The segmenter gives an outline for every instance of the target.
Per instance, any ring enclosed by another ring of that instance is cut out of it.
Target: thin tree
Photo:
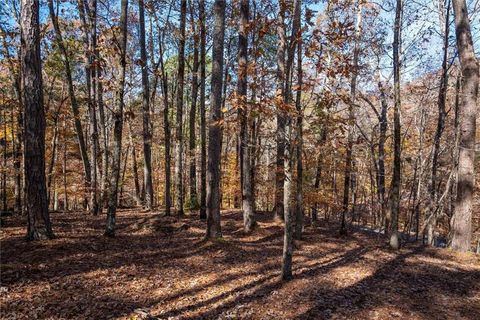
[[[143,126],[143,144],[144,166],[144,180],[145,200],[144,205],[147,210],[153,210],[153,181],[152,176],[151,153],[152,137],[150,115],[150,99],[148,69],[148,62],[145,37],[145,7],[144,0],[139,0],[138,4],[139,6],[139,24],[140,32],[139,37],[140,53],[142,76],[142,104]]]
[[[54,237],[50,220],[48,209],[45,169],[45,130],[46,122],[43,101],[42,72],[40,48],[39,9],[39,1],[33,0],[21,0],[21,64],[23,83],[23,99],[25,111],[24,124],[24,168],[26,207],[28,219],[27,239],[33,240],[46,238],[50,239]]]
[[[187,0],[181,0],[180,23],[180,27],[179,50],[178,54],[177,77],[176,113],[175,160],[175,191],[177,215],[181,216],[184,214],[183,205],[183,127],[183,104],[184,84],[185,62],[185,38],[186,20]]]
[[[455,203],[455,209],[452,221],[452,240],[451,247],[455,250],[464,252],[469,250],[471,245],[472,229],[473,195],[475,184],[475,172],[474,168],[475,152],[476,116],[478,112],[477,104],[479,81],[479,69],[477,60],[474,53],[472,37],[467,7],[465,0],[453,0],[453,6],[455,18],[456,40],[460,63],[463,81],[462,88],[462,98],[459,107],[459,119],[460,133],[458,166],[457,181],[457,195]]]
[[[221,155],[222,133],[222,125],[223,117],[221,108],[222,106],[223,64],[224,60],[223,58],[225,30],[225,0],[215,0],[213,10],[214,22],[213,37],[212,60],[211,95],[211,105],[209,126],[207,183],[207,201],[206,205],[207,223],[206,238],[217,238],[222,237],[220,219],[220,203]]]
[[[205,10],[205,0],[200,0],[199,5],[200,38],[200,101],[199,105],[200,117],[200,136],[201,140],[200,171],[200,219],[206,219],[206,192],[207,186],[206,186],[207,146],[206,123],[205,95],[206,75],[206,33]]]
[[[118,38],[118,42],[120,57],[120,73],[117,91],[117,104],[113,112],[114,127],[113,131],[114,137],[113,150],[113,154],[111,166],[111,179],[108,198],[107,219],[105,234],[105,236],[113,237],[115,234],[116,212],[118,199],[118,185],[120,174],[122,143],[123,115],[124,105],[125,82],[126,66],[127,29],[128,19],[128,0],[121,0],[121,12],[119,24],[120,33]]]
[[[401,25],[403,6],[402,0],[396,0],[396,9],[394,27],[393,55],[394,89],[394,152],[393,173],[391,187],[391,210],[390,233],[390,247],[393,249],[399,249],[400,245],[400,240],[398,232],[398,223],[400,208],[400,194],[401,172],[401,134],[400,111],[401,106],[400,91],[400,58],[401,36]]]
[[[242,176],[242,201],[244,228],[245,232],[251,232],[255,226],[255,219],[253,209],[252,184],[251,166],[251,152],[249,136],[249,110],[247,98],[248,56],[248,35],[249,13],[249,0],[240,0],[240,7],[239,35],[238,40],[238,76],[237,91],[238,107],[240,119],[240,130],[241,164],[242,168],[241,172]]]

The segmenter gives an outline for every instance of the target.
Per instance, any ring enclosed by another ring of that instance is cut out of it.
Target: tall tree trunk
[[[448,69],[447,71],[448,55],[449,27],[450,1],[448,1],[447,8],[444,8],[444,0],[439,0],[441,10],[440,17],[441,17],[440,22],[444,24],[444,42],[442,66],[442,74],[439,88],[438,103],[437,101],[438,111],[438,115],[437,126],[434,141],[432,156],[432,164],[431,179],[429,189],[430,197],[429,214],[427,226],[428,245],[433,246],[435,243],[435,229],[437,221],[436,208],[437,204],[437,190],[438,188],[437,173],[440,150],[440,144],[445,125],[446,112],[445,108],[448,83]]]
[[[198,203],[196,177],[196,137],[195,133],[197,100],[198,96],[198,84],[199,62],[199,38],[195,23],[194,10],[194,6],[192,3],[190,7],[191,15],[191,24],[193,35],[193,58],[192,77],[191,106],[189,114],[189,167],[190,207],[195,210],[198,206]]]
[[[119,25],[120,33],[118,37],[118,42],[120,54],[120,73],[117,91],[117,104],[113,112],[114,126],[114,138],[111,179],[108,198],[107,221],[105,233],[105,236],[113,237],[115,233],[116,214],[118,194],[118,185],[120,174],[122,139],[123,117],[125,85],[126,63],[127,31],[128,17],[128,0],[121,0],[121,12]]]
[[[80,153],[82,160],[85,177],[85,184],[87,189],[89,189],[91,185],[91,168],[86,146],[79,110],[78,102],[75,95],[73,83],[69,56],[66,49],[58,22],[58,17],[56,16],[53,4],[53,0],[48,0],[49,11],[55,33],[55,40],[63,56],[64,69],[70,101],[70,103],[74,119],[75,132],[77,137]],[[78,0],[81,5],[83,6],[82,0]]]
[[[225,30],[225,0],[215,0],[213,9],[214,21],[212,59],[211,100],[208,149],[207,194],[206,204],[207,224],[206,238],[217,238],[222,237],[220,219],[220,205],[221,153],[222,129],[223,114],[221,109],[222,103],[223,67],[223,58]]]
[[[48,209],[45,170],[45,114],[43,102],[42,73],[40,46],[39,13],[39,1],[33,0],[21,0],[21,67],[23,79],[23,98],[25,110],[24,125],[24,169],[26,197],[26,207],[28,214],[28,222],[27,239],[32,240],[54,237],[50,220]]]
[[[302,51],[302,43],[301,16],[301,0],[295,2],[296,6],[294,11],[295,15],[294,18],[299,26],[293,29],[299,30],[294,34],[297,45],[297,78],[296,99],[295,103],[297,115],[296,122],[296,164],[297,168],[296,191],[296,205],[295,214],[296,218],[295,231],[295,238],[301,240],[302,236],[304,220],[303,209],[303,162],[302,158],[303,148],[303,112],[301,102],[301,95],[303,86]]]
[[[142,74],[142,103],[143,125],[143,144],[144,166],[144,178],[145,200],[145,207],[148,211],[153,209],[153,181],[152,176],[151,153],[152,138],[151,127],[152,125],[150,119],[150,91],[148,72],[148,62],[145,37],[145,17],[144,8],[145,10],[144,0],[139,0],[139,26],[140,30],[139,39]]]
[[[200,126],[201,148],[201,155],[200,185],[200,219],[206,219],[206,191],[207,187],[206,182],[207,145],[206,124],[205,94],[206,74],[206,39],[205,4],[205,0],[200,0],[199,7],[200,29],[200,106]]]
[[[279,8],[277,26],[277,32],[279,37],[277,51],[276,99],[275,97],[277,113],[276,126],[277,124],[276,139],[276,160],[275,183],[275,201],[274,210],[276,219],[284,220],[284,173],[285,134],[285,123],[286,121],[284,112],[285,82],[285,53],[286,47],[285,18],[285,2],[282,0],[279,3]]]
[[[400,195],[401,173],[401,134],[400,111],[401,106],[400,91],[400,57],[402,16],[403,6],[402,0],[396,0],[396,10],[394,28],[393,55],[394,81],[394,155],[393,172],[391,188],[391,212],[390,235],[390,247],[393,249],[399,249],[400,245],[400,240],[398,232],[398,222],[400,210]]]
[[[183,105],[184,83],[185,59],[184,61],[185,49],[185,38],[186,18],[187,0],[181,0],[180,27],[179,52],[178,55],[177,84],[176,109],[176,122],[175,153],[175,191],[177,215],[181,216],[184,214],[183,207],[183,150]]]
[[[134,178],[135,194],[134,196],[137,206],[142,206],[141,191],[138,172],[138,167],[136,154],[136,150],[133,137],[131,125],[131,119],[128,118],[127,121],[128,133],[129,139],[129,143],[131,147],[132,151],[131,150],[132,156],[132,169]]]
[[[68,211],[68,202],[67,181],[67,148],[66,127],[66,122],[64,117],[63,122],[63,160],[62,167],[63,183],[64,199],[63,210],[64,212]]]
[[[250,112],[247,100],[247,94],[248,86],[247,82],[248,74],[248,35],[249,13],[249,0],[240,0],[240,13],[238,45],[238,77],[237,92],[238,106],[240,121],[240,160],[242,179],[241,187],[242,191],[242,203],[243,213],[244,231],[248,233],[252,231],[255,226],[255,218],[253,208],[252,198],[251,163],[251,152],[249,136],[249,114]]]
[[[460,132],[459,153],[457,181],[457,196],[455,204],[455,210],[452,224],[453,234],[451,247],[455,250],[463,252],[468,251],[471,245],[472,227],[473,195],[475,184],[475,172],[474,168],[475,152],[476,116],[478,111],[477,105],[479,78],[479,69],[477,60],[474,53],[472,37],[467,7],[465,0],[453,0],[453,6],[455,17],[456,39],[463,80],[462,93],[462,100],[460,104],[459,117]]]
[[[381,219],[385,219],[386,210],[385,195],[385,146],[386,136],[388,128],[388,106],[385,93],[382,82],[379,77],[378,82],[378,87],[380,92],[381,98],[381,109],[379,121],[380,123],[380,127],[378,147],[378,175],[377,180],[379,197],[381,208]]]

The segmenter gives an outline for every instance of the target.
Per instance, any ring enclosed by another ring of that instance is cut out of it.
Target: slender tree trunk
[[[69,56],[66,49],[58,22],[58,19],[54,11],[53,0],[48,0],[49,11],[55,33],[55,40],[63,56],[64,69],[70,101],[71,108],[73,113],[75,130],[82,160],[85,177],[85,184],[88,190],[91,185],[91,168],[86,146],[80,115],[78,103],[75,95],[73,83]],[[78,0],[79,6],[83,6],[82,0]],[[79,8],[79,12],[83,12],[83,9]]]
[[[247,82],[248,76],[248,35],[249,13],[249,0],[240,0],[240,13],[238,45],[238,81],[237,90],[238,108],[240,120],[240,160],[242,180],[241,186],[242,192],[242,203],[243,213],[244,231],[248,233],[252,231],[255,226],[255,218],[253,210],[252,195],[251,166],[251,153],[249,135],[249,106],[247,100],[247,94],[248,86]]]
[[[199,8],[200,22],[200,106],[200,126],[201,148],[201,155],[200,185],[200,219],[206,219],[206,192],[207,188],[206,181],[207,146],[206,123],[205,95],[206,73],[206,36],[205,13],[205,0],[200,0]]]
[[[23,79],[23,98],[25,110],[24,125],[24,169],[26,197],[26,207],[28,215],[28,222],[27,239],[32,240],[48,238],[54,238],[48,210],[45,170],[45,114],[43,102],[41,57],[40,50],[39,9],[39,2],[34,0],[21,0],[21,67]]]
[[[400,195],[401,173],[401,134],[400,111],[401,107],[400,90],[400,57],[402,16],[403,6],[402,0],[396,0],[396,10],[394,28],[393,56],[394,78],[394,155],[393,172],[391,188],[392,188],[391,197],[391,214],[390,237],[390,247],[393,249],[399,249],[400,245],[400,238],[398,232],[398,222],[400,210]]]
[[[139,37],[140,53],[142,72],[142,103],[143,125],[143,144],[144,166],[144,178],[145,200],[145,207],[148,211],[153,209],[153,182],[152,175],[151,154],[152,136],[151,129],[152,125],[150,119],[150,89],[148,73],[148,62],[145,39],[145,17],[144,8],[145,10],[144,0],[139,0],[139,26],[140,32]]]
[[[131,147],[132,151],[131,150],[132,156],[132,169],[134,177],[135,194],[134,196],[137,206],[141,206],[142,204],[141,193],[140,182],[138,172],[138,166],[137,161],[136,150],[133,137],[131,125],[131,119],[127,119],[127,123],[129,139],[129,143]]]
[[[279,9],[277,25],[277,32],[279,37],[277,51],[277,70],[276,99],[277,118],[276,121],[277,128],[276,135],[276,160],[275,183],[275,201],[274,210],[276,219],[284,220],[284,177],[285,132],[285,123],[286,121],[284,112],[285,82],[285,53],[286,47],[285,20],[285,4],[283,0],[281,0],[279,4]]]
[[[297,22],[298,26],[297,28],[298,32],[294,34],[297,45],[297,77],[296,100],[295,102],[297,114],[296,123],[296,164],[297,168],[296,191],[296,205],[295,216],[296,214],[295,235],[295,239],[301,239],[302,235],[304,222],[303,205],[303,161],[302,157],[303,151],[303,113],[301,101],[301,97],[303,85],[302,52],[302,44],[301,17],[301,0],[297,0],[295,3],[297,7],[295,7],[295,14],[294,18]]]
[[[183,207],[183,128],[183,105],[184,83],[185,59],[184,61],[185,51],[185,39],[186,17],[187,0],[181,0],[180,29],[179,49],[178,58],[177,81],[176,112],[176,122],[175,153],[175,191],[177,215],[181,216],[184,214]]]
[[[385,193],[385,146],[386,136],[388,128],[388,106],[384,89],[381,81],[379,78],[378,83],[378,87],[380,92],[381,98],[381,109],[379,121],[380,121],[380,127],[378,149],[378,190],[381,208],[381,219],[385,219],[386,212]]]
[[[63,181],[64,201],[63,207],[64,212],[68,211],[68,202],[67,181],[67,148],[66,127],[66,122],[64,117],[63,124],[63,160],[62,167]]]
[[[433,246],[435,243],[435,229],[437,221],[436,208],[437,204],[437,173],[440,150],[440,144],[445,125],[446,112],[445,108],[448,83],[448,72],[447,68],[448,58],[449,24],[450,4],[449,1],[445,10],[443,0],[439,0],[441,11],[441,18],[440,22],[444,22],[444,42],[442,66],[442,75],[440,83],[438,100],[437,104],[438,108],[438,115],[437,126],[434,141],[432,156],[432,164],[431,179],[429,189],[430,197],[429,214],[427,226],[428,245]],[[446,9],[446,15],[444,12]]]
[[[225,0],[215,0],[213,9],[214,21],[212,59],[211,102],[208,149],[207,194],[207,203],[206,207],[207,221],[207,225],[206,238],[217,238],[222,237],[220,219],[220,199],[221,159],[222,124],[223,116],[221,108],[222,104],[223,61],[224,42],[225,30]]]
[[[473,195],[475,184],[475,172],[474,168],[475,152],[476,116],[478,112],[477,104],[479,80],[479,71],[478,62],[475,56],[470,25],[467,8],[465,0],[453,0],[453,6],[455,17],[456,38],[459,57],[463,80],[462,93],[462,99],[459,107],[459,119],[460,131],[459,154],[457,180],[457,196],[455,204],[455,210],[452,224],[453,234],[451,246],[454,250],[464,252],[469,250],[471,245],[472,229]]]
[[[193,57],[192,80],[191,106],[189,114],[189,167],[190,207],[194,209],[198,208],[197,184],[196,181],[196,136],[195,132],[196,120],[196,113],[198,94],[198,84],[199,62],[199,36],[196,29],[194,13],[194,6],[191,4],[191,23],[193,35]]]
[[[111,177],[110,188],[108,198],[107,221],[105,233],[105,236],[113,237],[115,233],[116,214],[118,194],[118,185],[120,174],[122,140],[123,118],[125,84],[126,62],[127,33],[128,17],[128,0],[121,0],[121,13],[119,25],[120,29],[120,33],[118,37],[119,42],[120,60],[120,72],[117,95],[117,100],[118,102],[113,112],[114,126],[114,140]]]

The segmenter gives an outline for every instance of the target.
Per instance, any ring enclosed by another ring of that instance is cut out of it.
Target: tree
[[[249,136],[249,110],[247,98],[248,56],[248,35],[249,13],[249,0],[241,0],[240,5],[239,38],[238,39],[238,75],[237,94],[240,122],[240,137],[242,177],[242,202],[244,226],[245,232],[251,232],[255,226],[255,221],[253,205],[251,165],[251,152]]]
[[[200,126],[201,148],[201,152],[200,184],[200,219],[206,219],[206,191],[207,187],[206,182],[207,152],[206,118],[205,99],[206,69],[206,33],[205,10],[205,0],[200,0],[199,6],[200,38],[200,103],[199,107],[200,117]]]
[[[111,179],[108,198],[107,219],[106,229],[104,235],[112,238],[115,234],[116,213],[118,198],[118,187],[120,172],[122,145],[123,118],[125,85],[126,63],[127,36],[128,14],[128,0],[121,0],[121,13],[119,23],[120,35],[119,33],[118,42],[120,58],[120,74],[117,86],[117,103],[113,111],[114,127],[114,140]]]
[[[469,250],[471,244],[472,228],[473,195],[475,183],[475,172],[474,168],[475,152],[476,116],[478,111],[477,106],[479,79],[479,69],[477,60],[474,53],[472,37],[467,7],[465,0],[453,0],[453,6],[455,18],[456,41],[458,50],[462,76],[463,80],[462,85],[463,96],[459,106],[459,114],[460,136],[458,165],[457,182],[457,195],[455,203],[455,210],[452,223],[452,240],[451,247],[455,250],[464,252]]]
[[[396,0],[396,6],[394,28],[393,57],[394,79],[394,155],[393,172],[391,188],[391,210],[390,233],[390,245],[392,249],[399,249],[400,245],[400,240],[398,232],[398,223],[400,207],[401,152],[401,134],[400,111],[401,106],[400,91],[400,57],[401,35],[401,25],[403,5],[402,0]]]
[[[45,115],[43,99],[42,68],[40,50],[39,9],[39,2],[35,0],[22,0],[21,5],[21,62],[23,86],[23,99],[25,111],[24,122],[24,165],[26,208],[28,217],[27,239],[34,240],[54,237],[50,220],[48,209],[45,169]]]
[[[177,79],[176,113],[175,159],[175,191],[177,215],[181,216],[184,214],[183,207],[183,199],[184,201],[183,192],[183,105],[184,83],[185,61],[185,39],[186,17],[187,4],[186,0],[181,0],[180,27],[179,49],[178,54]]]
[[[223,58],[225,30],[225,0],[215,0],[213,9],[214,23],[213,36],[212,59],[211,96],[211,104],[208,138],[209,136],[208,144],[207,195],[206,203],[207,225],[206,238],[217,238],[222,237],[220,219],[220,186],[221,172],[220,168],[221,159],[222,127],[223,123],[222,106],[223,64]]]
[[[153,210],[153,181],[152,176],[151,153],[152,138],[151,127],[152,127],[150,119],[150,99],[148,69],[148,63],[145,40],[145,7],[144,0],[139,0],[139,25],[140,33],[139,37],[140,53],[142,76],[142,104],[143,126],[143,144],[144,168],[145,208],[149,210]]]

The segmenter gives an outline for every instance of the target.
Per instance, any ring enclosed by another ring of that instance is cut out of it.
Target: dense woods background
[[[241,245],[261,243],[256,237],[281,227],[283,240],[275,233],[265,236],[284,249],[273,252],[268,257],[282,260],[273,274],[284,280],[305,276],[301,263],[295,270],[295,250],[321,260],[309,247],[303,249],[301,243],[323,244],[325,234],[338,240],[337,246],[348,248],[353,243],[368,243],[355,235],[359,230],[377,238],[394,251],[416,244],[480,253],[480,212],[478,168],[480,155],[480,131],[476,125],[478,106],[480,31],[480,2],[471,0],[387,0],[383,1],[349,0],[320,1],[304,0],[177,0],[3,0],[0,6],[0,118],[2,245],[22,255],[27,247],[17,238],[19,227],[28,240],[68,238],[75,232],[89,238],[99,234],[112,238],[108,250],[145,249],[145,242],[124,238],[130,227],[146,224],[168,237],[189,229],[185,239],[212,239],[218,246],[239,232],[244,236]],[[168,242],[178,252],[165,252],[166,257],[190,249]],[[161,246],[168,240],[154,235],[155,243]],[[381,251],[377,262],[388,258],[389,252]],[[319,316],[310,309],[302,318]],[[171,309],[171,316],[180,315],[182,309]],[[83,250],[81,243],[68,250]],[[453,284],[458,275],[447,275]],[[480,310],[471,308],[467,318]],[[409,259],[397,257],[400,264]]]

